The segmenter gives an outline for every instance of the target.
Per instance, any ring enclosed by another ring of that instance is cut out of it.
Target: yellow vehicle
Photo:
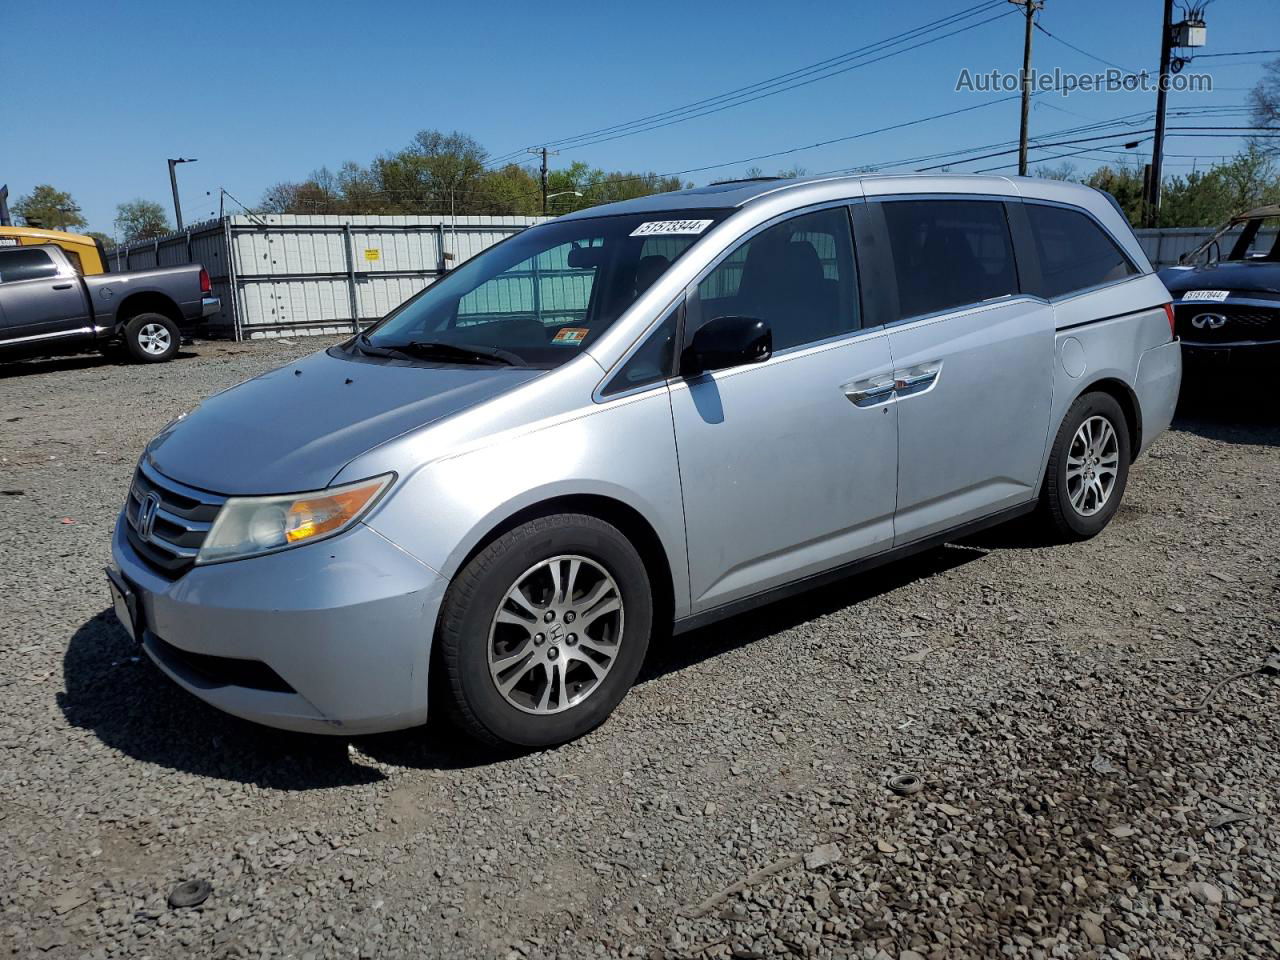
[[[60,231],[31,227],[0,226],[0,248],[54,243],[60,247],[83,276],[91,276],[107,273],[109,269],[107,256],[101,242],[93,237]]]

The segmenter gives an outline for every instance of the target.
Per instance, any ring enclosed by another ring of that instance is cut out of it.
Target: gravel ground
[[[0,948],[15,955],[54,957],[779,957],[1251,957],[1280,954],[1276,669],[1226,683],[1202,712],[1186,713],[1222,678],[1263,667],[1280,642],[1280,410],[1273,397],[1229,398],[1196,404],[1133,470],[1123,508],[1105,534],[1086,544],[1045,549],[1014,528],[937,551],[660,645],[617,715],[599,731],[562,749],[514,757],[484,755],[435,730],[344,740],[275,733],[219,714],[180,691],[134,651],[110,614],[103,576],[110,527],[145,439],[200,397],[315,348],[314,342],[199,346],[168,366],[120,366],[92,358],[12,364],[0,370],[0,652],[0,869]],[[188,879],[207,879],[213,893],[196,908],[168,907],[169,890]],[[898,797],[886,784],[899,773],[919,777],[920,792]]]

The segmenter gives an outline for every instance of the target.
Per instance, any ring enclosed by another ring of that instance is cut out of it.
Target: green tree
[[[129,202],[118,204],[115,222],[123,243],[131,243],[156,238],[172,231],[164,209],[159,203],[139,198]]]
[[[49,184],[36,185],[31,193],[18,199],[12,206],[13,213],[21,217],[27,225],[59,230],[84,227],[87,223],[79,207],[68,192],[58,190]]]
[[[1107,192],[1116,200],[1131,224],[1136,225],[1142,223],[1143,198],[1143,176],[1140,170],[1122,165],[1115,167],[1108,165],[1098,168],[1082,180],[1086,185]]]
[[[418,215],[509,214],[531,215],[541,213],[541,185],[536,166],[511,163],[493,170],[486,167],[487,151],[476,141],[464,133],[423,130],[405,148],[376,157],[368,167],[352,162],[345,163],[336,173],[321,167],[304,180],[280,182],[267,190],[258,208],[265,213],[414,214]],[[548,171],[548,194],[563,194],[551,201],[549,213],[561,214],[592,205],[686,187],[678,177],[664,177],[655,173],[607,172],[577,161],[565,168]]]
[[[110,235],[95,231],[90,231],[85,234],[101,243],[105,250],[109,250],[115,246],[115,240]]]
[[[1251,144],[1246,150],[1230,160],[1206,170],[1168,179],[1165,184],[1160,213],[1159,226],[1216,226],[1225,222],[1233,215],[1256,206],[1280,202],[1280,174],[1274,160],[1258,144]]]

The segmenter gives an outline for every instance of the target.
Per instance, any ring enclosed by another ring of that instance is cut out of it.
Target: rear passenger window
[[[1018,292],[1018,282],[1010,233],[1003,204],[995,201],[941,200],[883,201],[882,206],[893,260],[901,318],[925,315],[965,306]]]
[[[52,259],[43,249],[10,249],[0,250],[0,283],[53,277],[57,275],[57,268]]]
[[[1025,207],[1040,260],[1041,274],[1040,289],[1026,291],[1049,299],[1115,281],[1138,273],[1137,269],[1109,235],[1092,219],[1083,213],[1060,207],[1026,202]]]
[[[745,316],[764,320],[770,325],[775,351],[814,342],[858,329],[858,308],[853,264],[851,227],[847,209],[842,206],[800,215],[765,229],[738,247],[699,284],[690,299],[686,339],[702,325],[720,316]]]

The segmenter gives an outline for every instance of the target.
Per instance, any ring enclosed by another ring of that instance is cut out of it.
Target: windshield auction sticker
[[[1182,301],[1203,302],[1224,302],[1227,298],[1230,292],[1223,290],[1196,290],[1185,292],[1182,297]]]
[[[560,329],[553,337],[551,342],[555,344],[573,346],[578,346],[583,342],[589,332],[587,328],[576,328],[566,327]]]
[[[630,236],[687,235],[699,235],[714,221],[707,219],[697,220],[684,220],[652,221],[643,223],[631,232]]]

